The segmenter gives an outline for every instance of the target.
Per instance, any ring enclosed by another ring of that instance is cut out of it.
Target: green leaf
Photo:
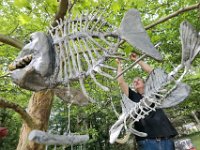
[[[136,0],[134,1],[136,6],[141,7],[145,6],[146,2],[145,4],[145,0]]]
[[[30,6],[27,0],[15,0],[14,3],[14,5],[20,8],[27,7],[29,8]]]
[[[46,0],[47,6],[49,11],[50,10],[52,12],[57,12],[55,11],[59,8],[57,8],[59,4],[57,0]]]
[[[28,16],[24,14],[22,14],[18,16],[18,19],[21,25],[28,24],[30,22],[31,18]]]
[[[128,46],[124,48],[124,52],[125,52],[127,56],[132,52],[133,48],[130,46]]]
[[[113,2],[112,6],[111,7],[114,12],[119,12],[119,11],[121,8],[120,4],[116,2]]]
[[[91,4],[92,3],[88,0],[85,0],[82,6],[85,7],[89,7]]]

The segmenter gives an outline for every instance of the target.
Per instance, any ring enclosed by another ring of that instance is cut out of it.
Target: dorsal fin
[[[153,44],[152,44],[148,35],[142,24],[140,14],[136,9],[130,9],[125,15],[123,19],[122,20],[119,30],[120,35],[130,44],[147,55],[157,60],[162,60],[162,56],[160,54],[155,48]]]

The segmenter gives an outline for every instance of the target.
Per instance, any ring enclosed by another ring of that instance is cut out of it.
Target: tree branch
[[[14,39],[5,35],[0,34],[0,42],[10,45],[16,48],[21,49],[23,47],[23,43],[20,41],[16,39]]]
[[[58,11],[55,16],[54,19],[53,23],[51,24],[54,28],[57,24],[56,20],[62,19],[63,21],[65,14],[66,16],[66,13],[69,7],[68,8],[69,4],[69,0],[60,0],[60,3]]]
[[[27,124],[30,128],[32,128],[36,127],[36,124],[28,113],[19,105],[12,102],[9,102],[9,101],[2,98],[0,98],[0,107],[5,108],[9,108],[13,110],[18,113]]]
[[[155,26],[168,20],[179,15],[180,14],[181,14],[187,11],[193,10],[199,8],[200,4],[200,3],[193,5],[177,10],[179,11],[174,12],[171,14],[163,18],[162,18],[155,22],[145,27],[146,31],[147,30]]]
[[[70,13],[74,5],[76,4],[77,0],[73,0],[75,1],[71,4],[69,4],[68,14],[69,13]]]

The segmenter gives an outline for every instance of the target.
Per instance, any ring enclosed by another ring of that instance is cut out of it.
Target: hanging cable
[[[70,112],[71,114],[71,107],[72,103],[70,103],[70,105],[69,103],[67,107],[68,111],[68,116],[67,121],[68,119],[67,128],[67,133],[70,134],[71,134],[70,125],[71,117]]]
[[[111,96],[110,101],[111,99],[111,105],[114,112],[117,117],[119,117],[119,114],[116,109],[113,103],[112,98]]]

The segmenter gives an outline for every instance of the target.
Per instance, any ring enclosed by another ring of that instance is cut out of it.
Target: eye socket
[[[32,42],[32,37],[28,38],[30,39],[24,41],[24,43],[25,45]]]

